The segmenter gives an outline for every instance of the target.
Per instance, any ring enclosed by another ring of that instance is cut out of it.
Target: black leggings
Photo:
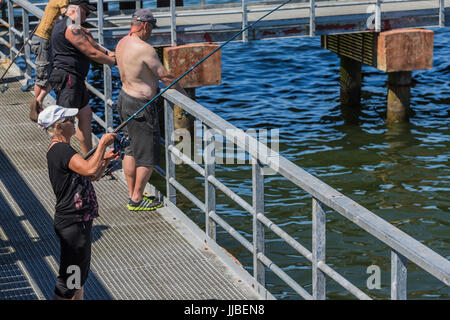
[[[85,222],[80,222],[74,223],[66,227],[62,228],[55,225],[55,231],[60,241],[61,249],[59,274],[57,278],[55,289],[55,294],[60,297],[68,299],[72,298],[76,290],[81,288],[85,283],[87,279],[90,266],[91,254],[92,232],[92,220]]]

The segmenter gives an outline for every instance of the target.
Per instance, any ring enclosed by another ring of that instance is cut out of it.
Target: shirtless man
[[[150,38],[152,30],[156,27],[156,20],[149,9],[139,9],[132,16],[130,33],[118,42],[116,50],[117,65],[120,73],[122,88],[117,103],[117,108],[122,122],[124,122],[158,93],[158,81],[161,80],[165,85],[169,85],[176,79],[163,66],[154,48],[146,42]],[[156,103],[152,103],[130,121],[123,131],[130,139],[130,145],[126,148],[123,163],[123,167],[128,186],[130,200],[126,207],[132,211],[143,210],[147,211],[154,210],[163,205],[154,199],[143,196],[145,185],[149,181],[154,165],[159,165],[160,155],[160,134]],[[174,88],[185,94],[184,90],[179,86],[174,85]]]

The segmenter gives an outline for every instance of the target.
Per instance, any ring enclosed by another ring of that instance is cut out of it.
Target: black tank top
[[[72,22],[69,17],[65,16],[56,22],[52,32],[51,42],[53,54],[53,67],[59,68],[76,75],[86,78],[89,71],[90,63],[90,59],[70,43],[65,36],[66,29],[68,25],[67,21]]]

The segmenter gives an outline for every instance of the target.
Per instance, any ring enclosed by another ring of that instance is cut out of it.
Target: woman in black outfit
[[[71,108],[65,108],[54,105],[46,108],[39,114],[38,123],[48,132],[52,139],[47,154],[49,176],[56,198],[54,221],[55,232],[60,240],[61,248],[60,267],[55,288],[55,299],[68,299],[79,300],[83,299],[83,287],[88,275],[90,265],[92,236],[91,232],[93,219],[98,216],[98,205],[95,192],[91,181],[95,181],[102,175],[110,160],[118,158],[118,154],[114,154],[112,149],[105,154],[106,147],[114,141],[115,134],[109,133],[103,135],[96,151],[88,160],[83,159],[70,145],[70,140],[75,132],[75,118],[79,109]]]

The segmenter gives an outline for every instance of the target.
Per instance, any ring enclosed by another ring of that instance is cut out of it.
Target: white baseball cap
[[[51,105],[46,108],[41,112],[39,113],[38,120],[38,124],[45,128],[47,128],[52,125],[59,120],[65,117],[71,117],[77,115],[79,110],[76,108],[66,108],[56,105]]]

